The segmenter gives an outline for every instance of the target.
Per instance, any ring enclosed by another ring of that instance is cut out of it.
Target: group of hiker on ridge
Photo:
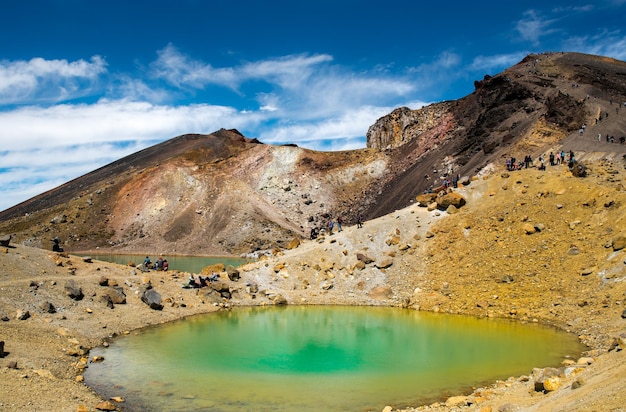
[[[555,153],[551,151],[548,156],[548,161],[550,166],[563,165],[567,164],[570,169],[572,169],[576,160],[573,150],[570,150],[567,154],[564,149]],[[519,161],[519,163],[515,157],[506,157],[506,167],[508,171],[526,169],[535,166],[531,155],[526,155],[523,161]],[[546,170],[546,165],[544,156],[542,153],[538,158],[538,165],[535,167],[539,170]]]

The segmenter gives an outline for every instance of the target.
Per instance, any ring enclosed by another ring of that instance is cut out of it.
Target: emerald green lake
[[[435,401],[447,395],[471,391],[471,387],[531,372],[533,367],[557,366],[566,356],[577,357],[585,349],[574,336],[541,325],[428,313],[405,309],[373,307],[289,306],[244,308],[210,314],[149,328],[115,339],[108,348],[95,348],[90,356],[104,356],[104,362],[90,364],[85,373],[85,382],[104,397],[120,396],[126,399],[119,407],[134,411],[379,411],[389,404],[395,408]]]
[[[218,257],[196,256],[171,256],[163,255],[163,258],[167,260],[169,265],[169,270],[178,270],[182,272],[196,273],[200,273],[205,266],[221,263],[227,266],[231,265],[236,267],[250,261],[242,258],[232,257]],[[126,265],[130,263],[137,265],[141,264],[147,255],[129,254],[89,254],[93,259]],[[158,259],[159,255],[148,255],[153,263]],[[84,253],[79,255],[86,256]]]

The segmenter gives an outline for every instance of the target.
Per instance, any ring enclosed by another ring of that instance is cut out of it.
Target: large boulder
[[[587,169],[585,165],[579,162],[575,162],[573,166],[571,171],[573,176],[578,177],[586,177],[587,173]]]
[[[416,199],[417,204],[421,207],[426,207],[431,204],[435,202],[437,195],[436,193],[425,193],[417,196]]]
[[[126,304],[126,296],[123,288],[119,286],[109,287],[103,292],[102,296],[105,300],[109,301],[114,304]]]
[[[368,295],[371,299],[378,300],[384,300],[389,299],[393,297],[393,293],[392,289],[388,286],[379,286],[373,288],[369,291]]]
[[[157,291],[150,287],[145,289],[141,296],[141,300],[146,304],[153,310],[162,310],[163,306],[161,302],[161,295]]]
[[[71,299],[76,300],[82,300],[84,296],[81,287],[77,285],[77,284],[74,280],[70,279],[65,284],[64,288],[66,293]]]
[[[534,388],[536,392],[548,392],[552,391],[556,389],[560,386],[561,382],[562,373],[559,369],[555,368],[547,367],[549,368],[537,369],[533,370],[534,380]]]
[[[210,276],[215,273],[221,273],[225,271],[226,269],[224,264],[222,263],[215,263],[217,264],[209,265],[207,266],[202,269],[201,274],[203,276]]]
[[[235,282],[239,280],[240,278],[240,273],[238,269],[231,265],[229,265],[226,269],[227,275],[229,279],[230,280]]]
[[[465,205],[466,201],[464,197],[456,192],[450,192],[437,198],[438,209],[442,210],[446,210],[451,205],[458,209]]]
[[[4,247],[8,247],[12,238],[12,235],[2,235],[4,236],[0,236],[0,246]]]
[[[293,249],[294,249],[301,245],[299,244],[301,243],[299,238],[294,238],[286,245],[286,249],[290,250]]]
[[[231,299],[232,295],[231,294],[230,287],[226,282],[216,281],[217,282],[212,282],[208,285],[223,298],[227,299]]]

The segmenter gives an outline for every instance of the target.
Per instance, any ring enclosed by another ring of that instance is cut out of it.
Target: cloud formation
[[[72,62],[65,60],[46,60],[42,58],[34,58],[28,61],[17,61],[13,62],[5,61],[0,62],[0,105],[60,102],[73,98],[90,94],[100,75],[106,72],[106,63],[100,56],[93,56],[90,61],[80,60]]]

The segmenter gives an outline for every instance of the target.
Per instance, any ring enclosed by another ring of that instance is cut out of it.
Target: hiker
[[[163,260],[162,269],[164,271],[168,271],[169,267],[169,265],[167,260]]]
[[[341,232],[342,230],[342,223],[343,221],[340,215],[339,217],[338,215],[337,220],[337,224],[338,232]]]
[[[333,233],[334,222],[333,222],[332,218],[331,218],[328,223],[328,227],[329,233],[331,236]]]
[[[191,274],[188,279],[188,280],[187,284],[183,285],[183,288],[199,288],[200,286],[199,282],[197,282],[193,274]]]
[[[163,263],[163,259],[160,255],[156,262],[154,266],[153,265],[153,270],[157,271],[161,269],[162,269]]]
[[[357,218],[357,226],[358,228],[362,228],[363,226],[363,217],[361,213],[358,213]]]
[[[53,240],[53,244],[52,249],[54,252],[63,252],[63,248],[60,245],[60,239],[57,237],[56,236]]]
[[[146,256],[146,257],[143,262],[143,264],[142,271],[146,272],[150,269],[151,265],[151,261],[149,257],[150,256]]]

